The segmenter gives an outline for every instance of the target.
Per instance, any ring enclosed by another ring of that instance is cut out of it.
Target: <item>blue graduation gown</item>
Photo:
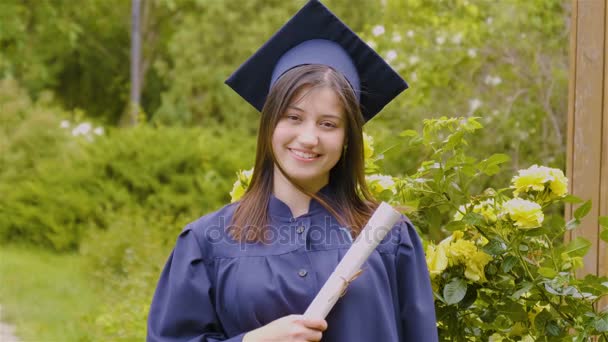
[[[241,341],[245,333],[286,315],[303,313],[352,243],[348,230],[338,224],[337,220],[316,201],[312,200],[307,214],[294,218],[286,204],[273,196],[269,202],[270,226],[267,237],[271,244],[238,243],[229,237],[226,230],[237,205],[231,204],[188,225],[179,236],[159,280],[149,313],[147,341],[228,341],[232,342]],[[362,274],[350,284],[346,293],[337,303],[327,317],[328,328],[323,335],[324,342],[374,342],[409,341],[422,342],[438,340],[432,291],[421,242],[411,223],[404,216],[364,264]]]

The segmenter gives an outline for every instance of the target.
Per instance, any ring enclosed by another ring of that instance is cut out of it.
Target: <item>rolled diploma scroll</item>
[[[341,295],[352,279],[359,271],[362,265],[399,219],[402,215],[386,203],[382,202],[372,216],[366,225],[325,283],[304,314],[305,318],[316,319],[324,319],[331,310]]]

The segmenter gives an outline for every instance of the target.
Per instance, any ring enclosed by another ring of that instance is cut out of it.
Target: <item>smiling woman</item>
[[[272,149],[278,166],[274,168],[274,187],[286,186],[285,181],[292,183],[282,175],[285,173],[294,181],[304,188],[314,193],[329,182],[329,172],[335,166],[342,155],[343,148],[345,144],[345,129],[343,121],[343,105],[333,89],[327,87],[313,88],[309,86],[304,86],[296,92],[284,115],[279,119],[272,138]],[[328,68],[326,72],[333,72]]]
[[[325,319],[309,319],[302,314],[356,239],[378,205],[367,188],[364,175],[363,125],[408,86],[383,60],[319,2],[312,0],[269,41],[231,76],[227,83],[261,112],[255,164],[250,183],[241,199],[188,225],[181,234],[161,276],[153,301],[148,322],[148,340],[153,341],[321,341],[331,342],[396,341],[437,341],[433,298],[425,258],[419,237],[407,218],[403,216],[365,263],[364,270]]]

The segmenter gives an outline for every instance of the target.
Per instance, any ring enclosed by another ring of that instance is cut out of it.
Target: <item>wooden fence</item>
[[[570,77],[568,109],[567,175],[570,181],[569,186],[571,193],[585,200],[591,199],[593,204],[591,212],[582,222],[581,226],[572,232],[568,238],[572,239],[581,235],[593,243],[591,249],[585,259],[585,266],[580,275],[587,274],[608,275],[608,263],[607,244],[602,242],[599,237],[600,229],[597,216],[608,216],[608,49],[608,9],[607,0],[572,0],[572,7],[570,62]],[[576,207],[570,206],[565,209],[568,220]],[[604,298],[599,307],[607,307],[608,298]]]

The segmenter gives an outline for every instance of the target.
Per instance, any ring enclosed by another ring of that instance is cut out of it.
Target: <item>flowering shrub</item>
[[[583,266],[583,257],[591,246],[590,242],[580,237],[564,244],[564,234],[577,226],[590,209],[592,203],[586,202],[574,211],[574,219],[566,224],[559,210],[564,203],[583,203],[580,199],[567,194],[567,180],[561,170],[535,165],[518,172],[507,187],[500,189],[489,188],[479,194],[470,193],[471,184],[499,173],[501,165],[510,160],[506,155],[496,154],[480,161],[465,153],[471,135],[481,127],[475,118],[443,118],[435,120],[426,120],[422,135],[408,130],[402,134],[407,139],[406,143],[429,153],[426,159],[414,174],[397,178],[397,195],[392,198],[395,204],[406,204],[412,208],[408,214],[419,228],[428,233],[452,233],[446,238],[431,234],[425,248],[434,291],[439,331],[442,340],[525,341],[547,340],[552,341],[583,341],[592,336],[601,336],[605,341],[608,330],[608,309],[594,306],[601,297],[608,295],[608,278],[589,275],[582,279],[575,277],[575,271]]]
[[[71,134],[74,136],[82,136],[89,141],[93,141],[95,135],[100,136],[104,135],[105,129],[101,126],[93,128],[92,124],[88,122],[83,122],[76,125],[71,129]],[[60,127],[64,129],[70,129],[72,125],[71,121],[65,120],[61,120]]]
[[[477,187],[482,189],[498,182],[505,182],[520,168],[537,163],[549,166],[565,165],[566,146],[565,141],[567,88],[568,20],[573,2],[565,0],[505,1],[461,0],[454,1],[432,0],[383,0],[381,7],[383,15],[377,20],[371,15],[365,16],[364,29],[357,31],[365,41],[376,48],[378,52],[412,86],[365,127],[375,136],[379,146],[392,146],[405,120],[413,129],[420,130],[424,118],[459,115],[469,116],[480,115],[480,121],[487,128],[478,132],[475,139],[476,149],[468,151],[470,155],[480,158],[496,153],[508,154],[514,161],[503,167],[504,172],[492,178],[492,183],[473,182]],[[416,149],[407,149],[407,144],[399,144],[385,152],[384,172],[396,175],[419,165],[423,159]]]
[[[473,183],[499,173],[501,165],[510,160],[506,155],[496,154],[479,161],[466,153],[469,138],[481,127],[476,118],[442,118],[424,121],[424,132],[406,131],[401,134],[406,144],[428,154],[414,174],[394,177],[380,174],[382,154],[375,154],[372,137],[365,135],[365,146],[367,181],[375,196],[403,209],[425,236],[426,256],[434,294],[440,337],[442,341],[586,341],[592,336],[599,336],[606,342],[608,334],[608,309],[597,307],[599,299],[608,294],[608,278],[589,275],[579,280],[574,273],[583,266],[583,257],[591,246],[590,242],[580,237],[564,244],[564,234],[577,226],[591,208],[591,202],[585,202],[574,211],[574,218],[566,224],[559,210],[564,203],[583,203],[580,199],[567,194],[568,181],[561,170],[537,165],[519,171],[507,187],[500,189],[489,188],[479,194],[469,193]],[[242,194],[247,184],[247,173],[241,172],[231,196]],[[604,227],[600,237],[608,242],[608,228]],[[608,217],[601,217],[600,224],[608,226]]]

